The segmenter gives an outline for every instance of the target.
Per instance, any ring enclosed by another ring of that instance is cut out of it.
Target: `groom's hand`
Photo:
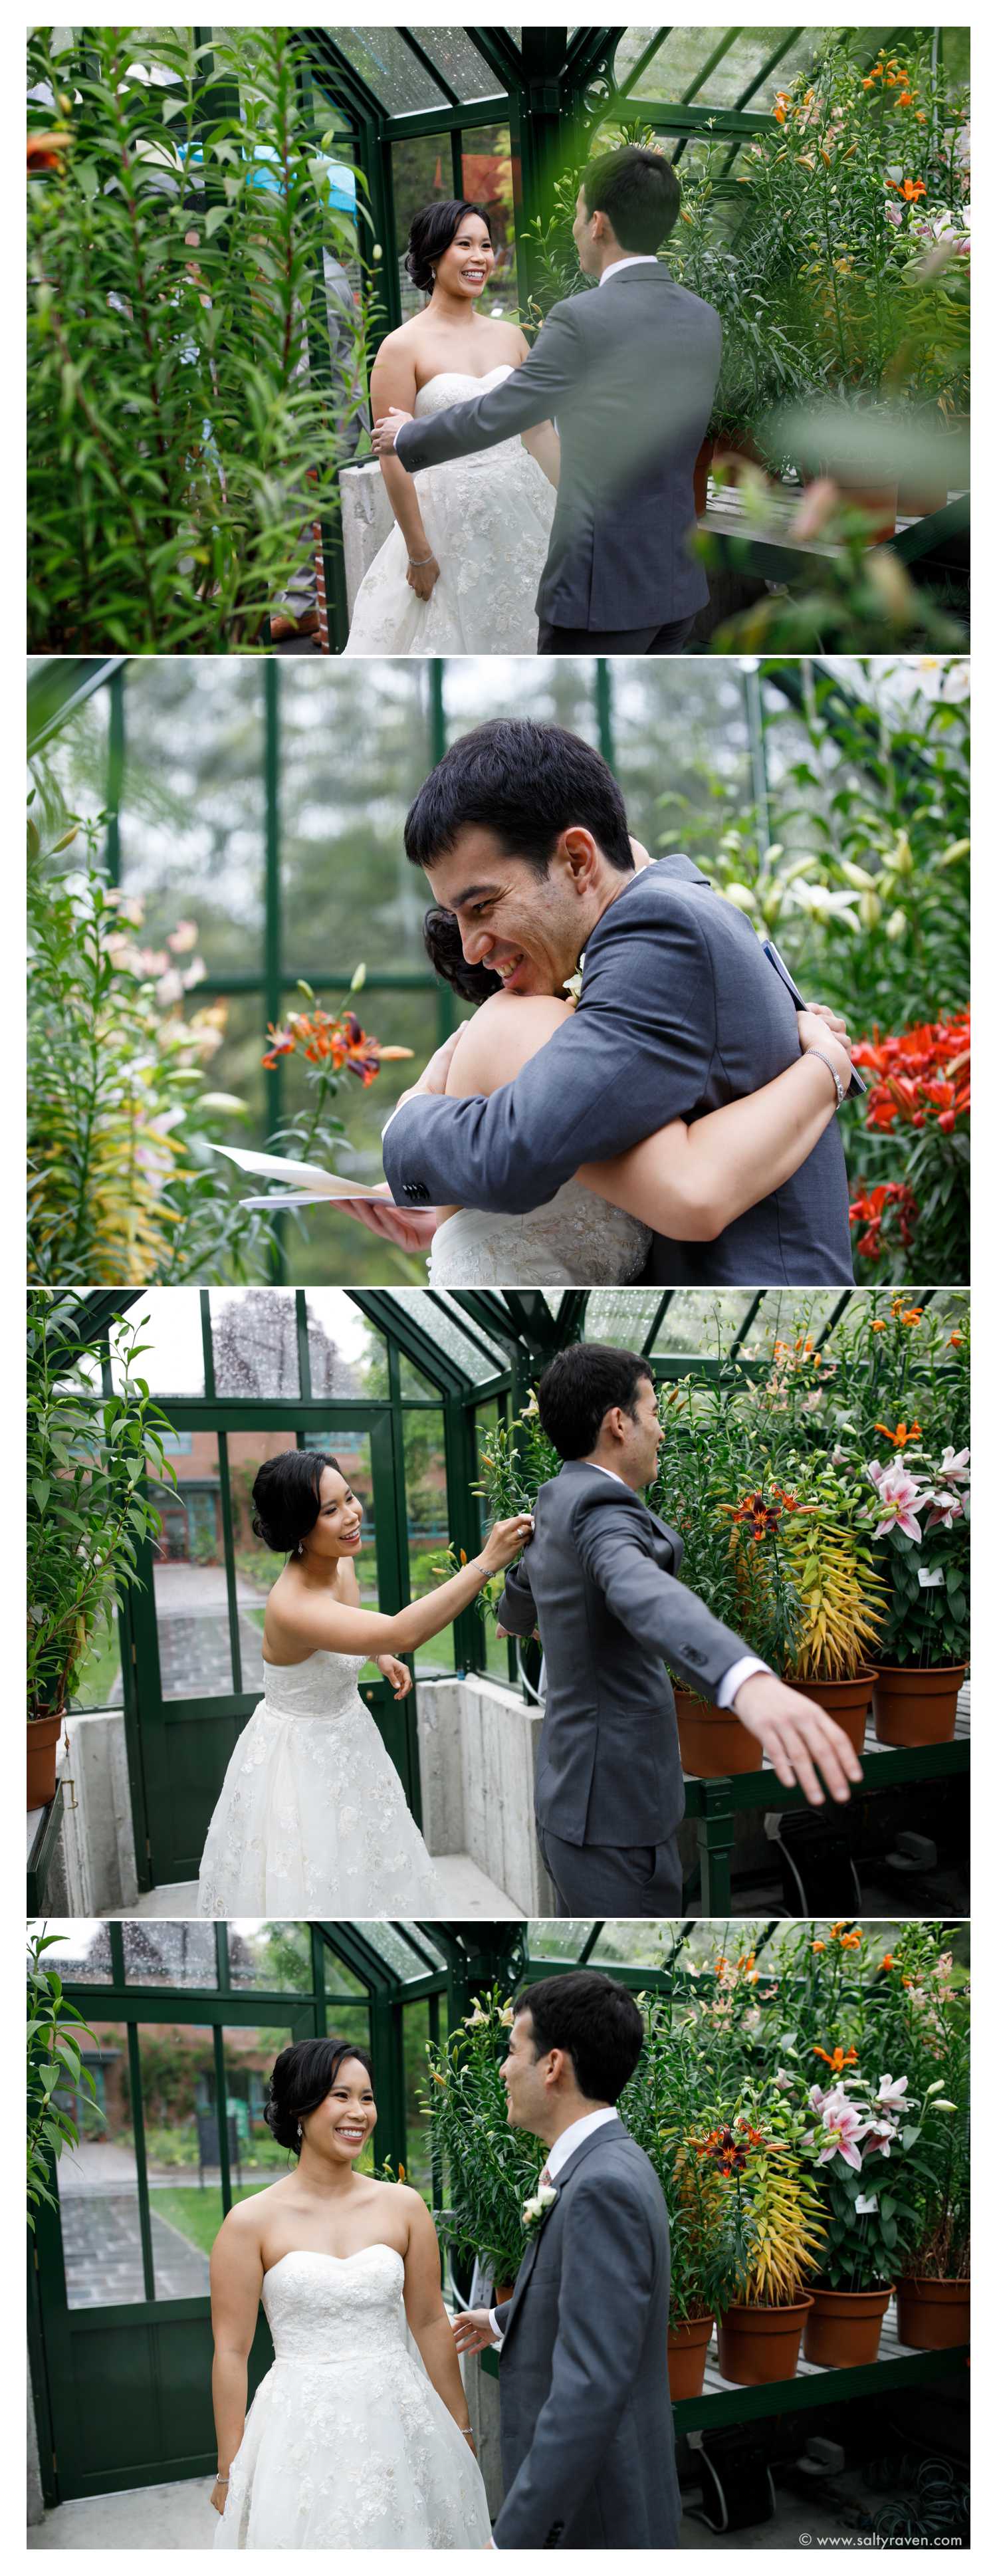
[[[459,2354],[471,2354],[479,2352],[495,2344],[499,2339],[492,2330],[489,2313],[485,2308],[474,2311],[463,2311],[454,2319],[452,2328],[455,2344]]]
[[[851,1797],[850,1784],[863,1780],[862,1766],[845,1733],[818,1705],[768,1672],[758,1672],[743,1682],[734,1699],[734,1712],[767,1753],[779,1780],[786,1786],[800,1785],[808,1802],[816,1806],[825,1803],[821,1777],[835,1800],[843,1803]]]
[[[398,430],[414,416],[399,407],[391,406],[386,415],[375,421],[371,436],[374,454],[379,457],[393,453]]]
[[[406,1210],[391,1202],[387,1203],[380,1197],[365,1199],[344,1199],[335,1202],[337,1209],[350,1215],[374,1233],[397,1245],[408,1253],[416,1255],[428,1249],[441,1217],[437,1208]]]

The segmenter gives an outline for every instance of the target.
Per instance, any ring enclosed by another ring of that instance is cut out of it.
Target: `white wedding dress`
[[[346,653],[372,655],[533,654],[537,649],[538,630],[534,603],[547,552],[556,494],[518,435],[480,452],[421,471],[415,479],[427,542],[441,569],[428,601],[421,600],[407,583],[408,546],[396,525],[365,575],[355,599]],[[455,371],[440,372],[417,392],[414,416],[421,418],[477,397],[514,371],[502,364],[481,378]]]
[[[483,2480],[471,2450],[406,2341],[402,2256],[382,2243],[345,2258],[305,2250],[288,2253],[265,2273],[261,2298],[274,2343],[275,2361],[253,2400],[238,2453],[231,2465],[227,2503],[213,2540],[216,2549],[447,2549],[487,2547],[491,2535]]]
[[[465,1208],[443,1221],[433,1238],[427,1265],[431,1286],[511,1285],[622,1285],[641,1277],[652,1239],[650,1229],[572,1179],[547,1204],[519,1217]]]
[[[433,1864],[408,1808],[402,1783],[356,1684],[364,1659],[319,1650],[291,1667],[264,1662],[265,1693],[236,1742],[206,1839],[199,1877],[198,1914],[211,1917],[321,1917],[328,1914],[364,1916],[439,1913],[442,1893]]]

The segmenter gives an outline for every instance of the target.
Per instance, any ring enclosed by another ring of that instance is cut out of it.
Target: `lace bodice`
[[[399,529],[395,526],[366,573],[354,603],[347,652],[385,655],[516,654],[537,652],[537,629],[534,604],[546,556],[555,503],[554,489],[518,436],[419,472],[415,480],[428,545],[441,568],[429,600],[421,600],[407,582],[408,551]],[[414,416],[424,418],[479,397],[514,372],[504,363],[480,378],[456,370],[442,371],[418,389]]]
[[[366,1658],[348,1656],[327,1650],[317,1650],[299,1663],[283,1666],[263,1659],[264,1705],[277,1715],[288,1716],[316,1714],[331,1722],[350,1713],[356,1694],[357,1678]]]
[[[428,1266],[431,1285],[612,1285],[628,1283],[642,1274],[652,1238],[649,1229],[572,1179],[546,1205],[519,1217],[463,1208],[444,1222],[433,1237]]]
[[[404,2262],[397,2250],[381,2242],[344,2258],[305,2249],[288,2253],[264,2274],[262,2298],[277,2361],[336,2362],[351,2365],[368,2356],[382,2363],[392,2348],[405,2349]]]

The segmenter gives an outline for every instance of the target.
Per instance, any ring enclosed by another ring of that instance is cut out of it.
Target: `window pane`
[[[414,1602],[437,1588],[441,1578],[440,1571],[449,1541],[449,1535],[442,1410],[420,1410],[403,1413],[407,1522],[407,1538],[410,1597]],[[416,1673],[451,1671],[455,1668],[452,1625],[415,1650]]]
[[[177,1488],[151,1485],[150,1494],[159,1514],[160,1534],[153,1572],[162,1690],[165,1699],[227,1695],[234,1689],[231,1658],[218,1459],[218,1439],[214,1433],[194,1431],[189,1452],[176,1458]]]
[[[270,1288],[235,1288],[211,1291],[211,1320],[216,1394],[221,1397],[295,1397],[301,1394],[294,1293],[290,1290]]]
[[[268,2082],[278,2055],[296,2037],[292,2029],[263,2025],[258,2028],[225,2029],[224,2036],[226,2099],[232,2201],[236,2203],[292,2171],[294,2158],[273,2138],[265,2119]],[[180,2219],[192,2233],[197,2229],[201,2211],[193,2199]]]
[[[125,688],[125,764],[120,812],[121,882],[125,891],[143,899],[143,941],[171,962],[170,940],[182,920],[197,925],[196,951],[211,973],[247,966],[247,946],[261,949],[263,916],[263,673],[238,662],[206,657],[194,669],[182,659],[130,663]],[[183,950],[179,962],[186,967],[192,952]]]
[[[234,1988],[275,1992],[311,1993],[313,1984],[310,1931],[308,1924],[283,1921],[231,1921],[228,1927],[229,1980]]]
[[[155,2296],[163,2301],[206,2294],[209,2287],[209,2254],[222,2219],[213,2035],[210,2028],[181,2023],[144,2026],[139,2033]]]
[[[186,1288],[144,1289],[140,1302],[130,1309],[126,1322],[138,1328],[138,1341],[146,1347],[135,1367],[157,1395],[203,1396],[205,1389],[204,1360],[199,1290]],[[116,1352],[112,1334],[111,1355],[113,1386],[119,1392],[124,1382],[124,1368]]]
[[[721,792],[737,812],[750,806],[752,794],[744,681],[736,662],[718,659],[659,665],[616,661],[611,669],[615,770],[627,803],[630,828],[654,855],[671,850],[701,858],[708,871],[717,833]]]
[[[309,1431],[308,1442],[335,1455],[344,1478],[361,1504],[364,1514],[360,1553],[355,1562],[362,1607],[373,1611],[380,1608],[378,1570],[378,1535],[374,1517],[370,1438],[367,1433],[333,1426]],[[372,1663],[362,1668],[361,1679],[378,1681],[379,1677]]]
[[[519,300],[516,260],[516,236],[509,126],[478,127],[462,135],[462,181],[465,198],[484,207],[489,223],[496,262],[485,294],[480,300],[478,310],[498,316],[517,312]]]
[[[253,1533],[252,1488],[260,1468],[268,1458],[293,1450],[297,1446],[293,1430],[262,1433],[233,1431],[227,1434],[230,1491],[242,1684],[243,1691],[263,1691],[262,1643],[267,1596],[281,1569],[282,1560]]]
[[[70,1700],[70,1710],[102,1710],[121,1706],[123,1697],[120,1630],[116,1612],[112,1617],[110,1628],[102,1625],[92,1633],[78,1676],[76,1688]]]
[[[452,198],[455,194],[450,135],[445,132],[437,135],[407,137],[391,144],[391,162],[399,284],[403,320],[425,309],[425,293],[413,283],[405,262],[410,227],[415,216],[429,204]]]
[[[405,44],[399,29],[366,26],[362,29],[336,26],[336,41],[353,66],[391,113],[398,114],[425,108],[436,108],[446,105],[444,94]],[[424,48],[431,53],[431,44]]]
[[[422,44],[463,102],[477,101],[503,94],[502,86],[467,32],[462,28],[433,26],[419,31]]]
[[[321,1288],[306,1292],[306,1310],[312,1395],[317,1398],[325,1396],[350,1397],[388,1396],[388,1382],[384,1338],[342,1290]]]
[[[429,2038],[429,1998],[424,1998],[403,2006],[402,2028],[406,2103],[406,2179],[410,2186],[420,2191],[430,2206],[432,2199],[432,2165],[430,2127],[424,2104],[427,2082],[426,2051]]]
[[[56,2165],[68,2305],[71,2309],[140,2302],[146,2297],[138,2209],[138,2186],[132,2125],[126,2031],[122,2024],[98,2023],[81,2047],[83,2064],[94,2078],[97,2110],[85,2089],[76,2094],[68,2082],[58,2095],[72,2111],[80,2131],[80,2146],[65,2150]]]
[[[496,715],[533,718],[562,725],[592,743],[597,743],[593,664],[568,657],[548,657],[533,663],[526,658],[490,657],[487,668],[487,713]],[[470,658],[446,663],[446,697],[451,737],[482,721],[481,668]]]
[[[122,1924],[126,1979],[130,1986],[217,1989],[217,1960],[214,1924],[183,1920],[160,1921],[125,1919]]]
[[[44,1925],[29,1924],[29,1933],[43,1930],[54,1939],[56,1946],[42,1954],[42,1966],[55,1969],[64,1984],[79,1983],[107,1985],[111,1982],[111,1955],[108,1925],[98,1920],[79,1919],[74,1921],[47,1919]]]

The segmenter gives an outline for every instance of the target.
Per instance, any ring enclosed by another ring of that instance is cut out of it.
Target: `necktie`
[[[549,2186],[551,2183],[551,2177],[549,2167],[545,2165],[539,2177],[539,2187]]]

